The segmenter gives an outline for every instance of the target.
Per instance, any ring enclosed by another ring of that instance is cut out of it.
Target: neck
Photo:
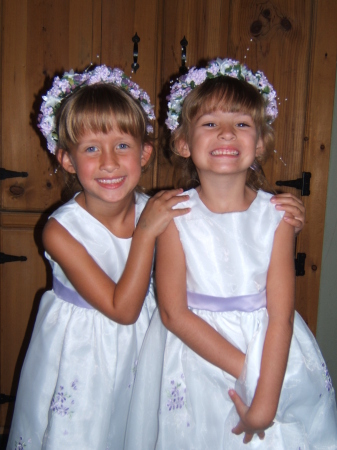
[[[117,237],[128,238],[132,236],[135,225],[135,195],[133,192],[128,196],[122,199],[122,201],[108,203],[99,201],[99,200],[88,195],[84,191],[76,197],[76,201],[90,214],[102,224]]]
[[[200,198],[209,210],[216,213],[237,212],[247,210],[257,195],[253,190],[246,186],[246,176],[215,176],[212,173],[210,177],[204,175],[200,177],[200,185],[197,189]]]

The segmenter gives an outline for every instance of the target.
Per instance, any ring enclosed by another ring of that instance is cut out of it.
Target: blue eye
[[[241,122],[236,125],[239,127],[249,127],[250,125],[246,123],[242,122]]]
[[[128,148],[130,147],[125,143],[121,143],[117,145],[117,148],[123,150],[127,149]]]
[[[87,148],[86,151],[86,152],[91,153],[95,152],[99,149],[98,148],[94,146],[91,146]]]

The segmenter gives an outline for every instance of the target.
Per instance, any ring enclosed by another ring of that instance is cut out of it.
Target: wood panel
[[[187,49],[187,67],[191,67],[222,55],[223,57],[227,55],[229,4],[229,0],[217,0],[213,1],[201,0],[190,0],[182,2],[175,0],[165,3],[163,25],[163,31],[162,52],[160,105],[158,113],[160,127],[163,127],[166,111],[166,97],[169,91],[169,81],[176,78],[179,74],[179,68],[181,64],[181,46],[180,42],[185,35],[188,42]],[[158,155],[158,187],[169,187],[175,184],[179,184],[180,176],[179,171],[174,171],[170,161],[170,152],[168,148],[168,132],[163,128],[159,131],[159,146],[161,151]]]
[[[119,67],[138,84],[147,91],[150,96],[152,103],[155,104],[158,90],[156,83],[157,79],[158,55],[158,43],[161,39],[161,32],[160,32],[162,12],[162,2],[153,0],[145,3],[141,0],[128,0],[117,2],[112,2],[109,0],[102,0],[102,40],[101,63],[114,67]],[[140,39],[138,46],[138,59],[139,69],[134,73],[132,73],[133,55],[133,45],[132,38],[136,32]],[[155,175],[153,167],[143,175],[140,183],[143,187],[152,188],[155,183]]]
[[[298,282],[297,291],[300,311],[314,334],[316,330],[320,279],[321,271],[324,227],[331,138],[331,131],[334,102],[337,50],[337,29],[336,25],[337,3],[333,0],[323,0],[314,3],[311,37],[312,41],[310,56],[308,99],[306,106],[305,134],[302,171],[312,172],[310,196],[305,198],[305,205],[307,209],[307,225],[298,238],[298,251],[307,253],[306,266],[306,275]]]
[[[0,269],[1,285],[0,289],[1,303],[1,343],[0,352],[1,356],[0,367],[1,393],[15,395],[22,365],[29,342],[35,319],[39,302],[42,294],[46,289],[47,282],[51,283],[50,270],[42,255],[41,228],[45,222],[46,217],[39,214],[1,213],[0,243],[2,252],[11,255],[27,257],[27,261],[1,264]],[[8,431],[12,414],[13,404],[2,404],[0,408],[0,425]],[[48,269],[49,277],[46,276]]]
[[[41,97],[51,85],[54,76],[72,68],[81,71],[87,67],[101,49],[101,0],[2,0],[2,90],[2,114],[1,118],[2,140],[2,166],[9,170],[28,171],[29,177],[8,179],[2,182],[1,208],[11,212],[1,213],[1,251],[9,254],[28,256],[27,263],[14,262],[2,265],[0,270],[1,284],[1,392],[15,394],[21,366],[30,336],[40,298],[46,287],[46,275],[47,265],[42,256],[41,233],[43,220],[39,214],[33,214],[29,211],[45,211],[47,216],[60,202],[61,184],[52,164],[44,139],[36,127],[37,117],[41,102]],[[3,404],[1,408],[0,427],[9,426],[12,410]]]
[[[45,142],[37,128],[36,123],[42,95],[51,85],[52,79],[56,73],[61,73],[69,69],[82,70],[88,67],[98,46],[96,28],[101,26],[97,21],[97,8],[98,0],[47,0],[43,1],[3,0],[3,46],[2,59],[3,69],[2,86],[3,104],[2,127],[3,131],[2,140],[2,165],[9,170],[26,171],[30,175],[26,178],[16,178],[2,181],[2,207],[8,210],[44,210],[54,204],[60,198],[60,190],[48,152],[44,150],[46,147]],[[95,36],[95,48],[93,48],[93,36]]]
[[[310,94],[308,87],[310,74],[310,59],[313,27],[315,22],[314,1],[296,0],[288,0],[260,2],[252,2],[248,0],[243,0],[239,2],[232,3],[231,14],[231,28],[229,42],[229,53],[234,55],[237,59],[245,61],[248,66],[255,70],[261,69],[277,90],[279,114],[274,126],[276,134],[275,152],[265,166],[265,172],[272,189],[278,189],[274,183],[278,180],[289,180],[301,178],[303,167],[303,159],[305,140],[304,132],[306,116],[306,108]],[[319,278],[310,280],[306,277],[297,277],[296,296],[296,307],[313,332],[315,330],[317,319],[317,301],[314,309],[308,315],[308,303],[305,297],[307,289],[303,293],[303,285],[310,286],[309,290],[314,293],[319,287]],[[310,242],[305,242],[304,249],[297,245],[297,250],[310,254]],[[281,187],[277,190],[284,192],[288,191],[299,196],[299,192],[292,188]],[[313,225],[308,221],[307,229]]]

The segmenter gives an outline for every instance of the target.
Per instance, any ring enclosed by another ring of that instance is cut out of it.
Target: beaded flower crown
[[[218,59],[210,62],[205,68],[198,69],[195,67],[191,68],[186,75],[181,76],[171,87],[170,94],[167,98],[168,102],[168,114],[165,122],[168,128],[173,132],[179,125],[179,119],[182,109],[183,103],[187,95],[196,87],[200,85],[208,78],[214,78],[222,76],[227,76],[235,78],[239,80],[245,81],[256,87],[263,97],[266,105],[266,112],[269,124],[274,121],[278,114],[276,99],[276,92],[273,87],[268,81],[265,75],[261,71],[253,72],[239,62],[231,59]]]
[[[52,87],[43,98],[43,102],[40,109],[41,112],[38,117],[38,126],[46,139],[48,150],[55,155],[58,140],[58,136],[56,130],[56,113],[61,104],[64,99],[82,87],[99,83],[106,83],[115,85],[128,93],[135,99],[139,101],[149,120],[155,119],[154,108],[147,93],[143,90],[134,82],[129,79],[121,69],[115,68],[113,69],[101,64],[91,71],[86,71],[80,74],[73,71],[67,72],[60,78],[58,76],[54,78]],[[148,124],[147,133],[153,132],[153,127]]]

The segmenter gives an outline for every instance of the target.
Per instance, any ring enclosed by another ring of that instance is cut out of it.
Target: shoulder
[[[138,223],[140,216],[146,205],[149,199],[149,196],[143,193],[139,192],[135,192],[135,222]]]
[[[147,202],[149,198],[149,195],[146,194],[141,192],[135,192],[135,200],[136,204],[141,205],[145,205]]]
[[[274,204],[270,201],[273,196],[274,195],[269,193],[259,190],[256,198],[252,204],[251,207],[252,212],[256,214],[274,224],[278,225],[282,219],[284,215],[284,211],[279,211],[276,209]]]
[[[198,206],[200,202],[198,193],[195,189],[191,189],[186,191],[185,191],[181,194],[178,195],[188,195],[189,199],[176,205],[173,209],[177,209],[190,208],[191,210],[188,214],[174,218],[175,222],[177,218],[178,221],[185,220],[192,220],[199,210]]]
[[[74,197],[64,204],[54,211],[49,217],[49,219],[53,218],[59,221],[61,220],[63,216],[67,215],[69,212],[73,212],[76,208],[81,208],[75,199],[77,194]]]

